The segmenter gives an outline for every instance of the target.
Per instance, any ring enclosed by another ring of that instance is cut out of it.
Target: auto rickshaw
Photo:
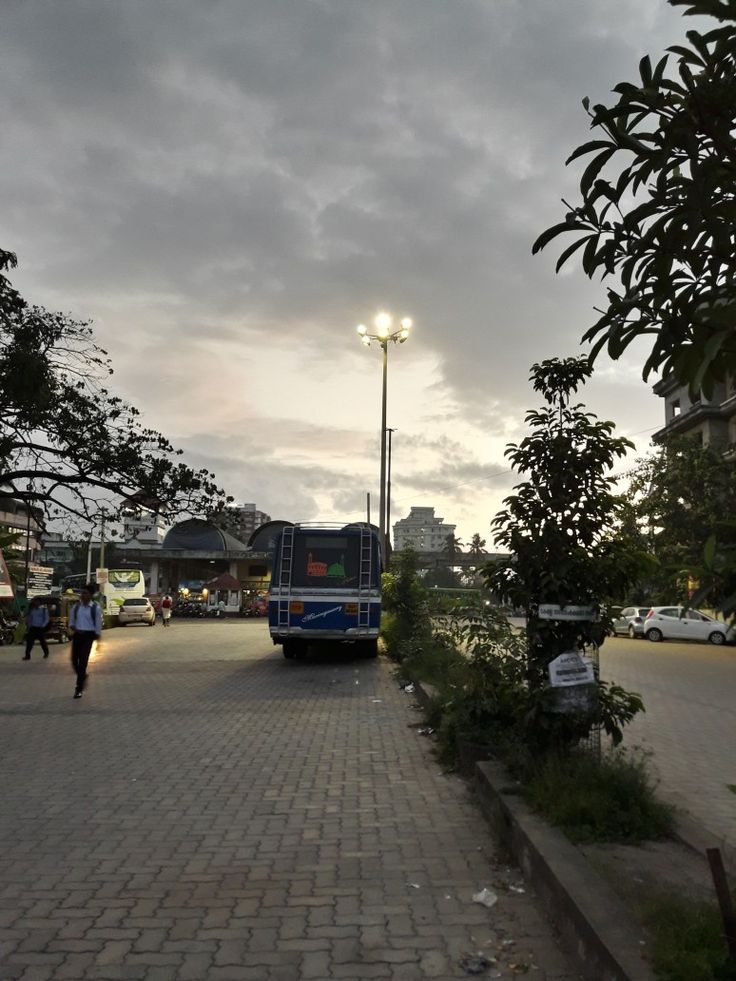
[[[46,634],[46,640],[55,640],[62,645],[70,639],[69,628],[69,615],[71,608],[80,599],[77,594],[68,593],[63,595],[45,596],[38,597],[39,601],[49,610],[49,622]]]

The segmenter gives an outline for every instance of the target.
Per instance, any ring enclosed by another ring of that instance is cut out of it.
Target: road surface
[[[389,663],[350,656],[287,662],[271,644],[263,621],[173,621],[169,628],[126,627],[108,632],[91,664],[89,687],[80,701],[73,701],[74,681],[65,648],[53,647],[50,660],[21,661],[21,648],[0,648],[0,787],[0,978],[33,981],[132,979],[155,981],[289,981],[384,978],[399,981],[466,978],[461,956],[479,950],[499,960],[485,976],[508,978],[525,969],[539,981],[561,981],[574,977],[533,895],[520,879],[497,855],[489,829],[460,779],[440,773],[409,696],[398,689]],[[471,900],[485,886],[500,897],[491,910]]]
[[[626,638],[608,638],[600,651],[601,677],[643,695],[646,710],[626,730],[625,745],[638,744],[653,752],[653,761],[661,779],[660,792],[693,816],[699,824],[729,846],[736,853],[736,682],[736,647],[695,643],[651,642]]]

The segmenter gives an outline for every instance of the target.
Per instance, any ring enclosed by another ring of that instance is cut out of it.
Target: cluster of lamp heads
[[[388,312],[379,312],[373,320],[374,332],[371,332],[365,324],[361,324],[356,328],[363,344],[369,346],[372,340],[376,340],[383,344],[390,340],[394,342],[403,343],[407,340],[413,323],[410,317],[403,317],[395,328],[393,318]]]

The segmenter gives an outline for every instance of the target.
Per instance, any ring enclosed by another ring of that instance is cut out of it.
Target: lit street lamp
[[[356,327],[363,343],[368,347],[372,341],[377,341],[383,350],[381,442],[379,520],[379,534],[382,553],[385,562],[386,555],[386,432],[388,343],[403,343],[408,339],[413,320],[405,316],[400,322],[398,328],[393,328],[393,319],[389,313],[381,312],[374,319],[374,333],[363,324]]]

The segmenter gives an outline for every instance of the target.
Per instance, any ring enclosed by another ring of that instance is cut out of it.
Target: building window
[[[679,399],[672,402],[671,404],[672,414],[673,419],[677,417],[681,414],[681,404]]]

